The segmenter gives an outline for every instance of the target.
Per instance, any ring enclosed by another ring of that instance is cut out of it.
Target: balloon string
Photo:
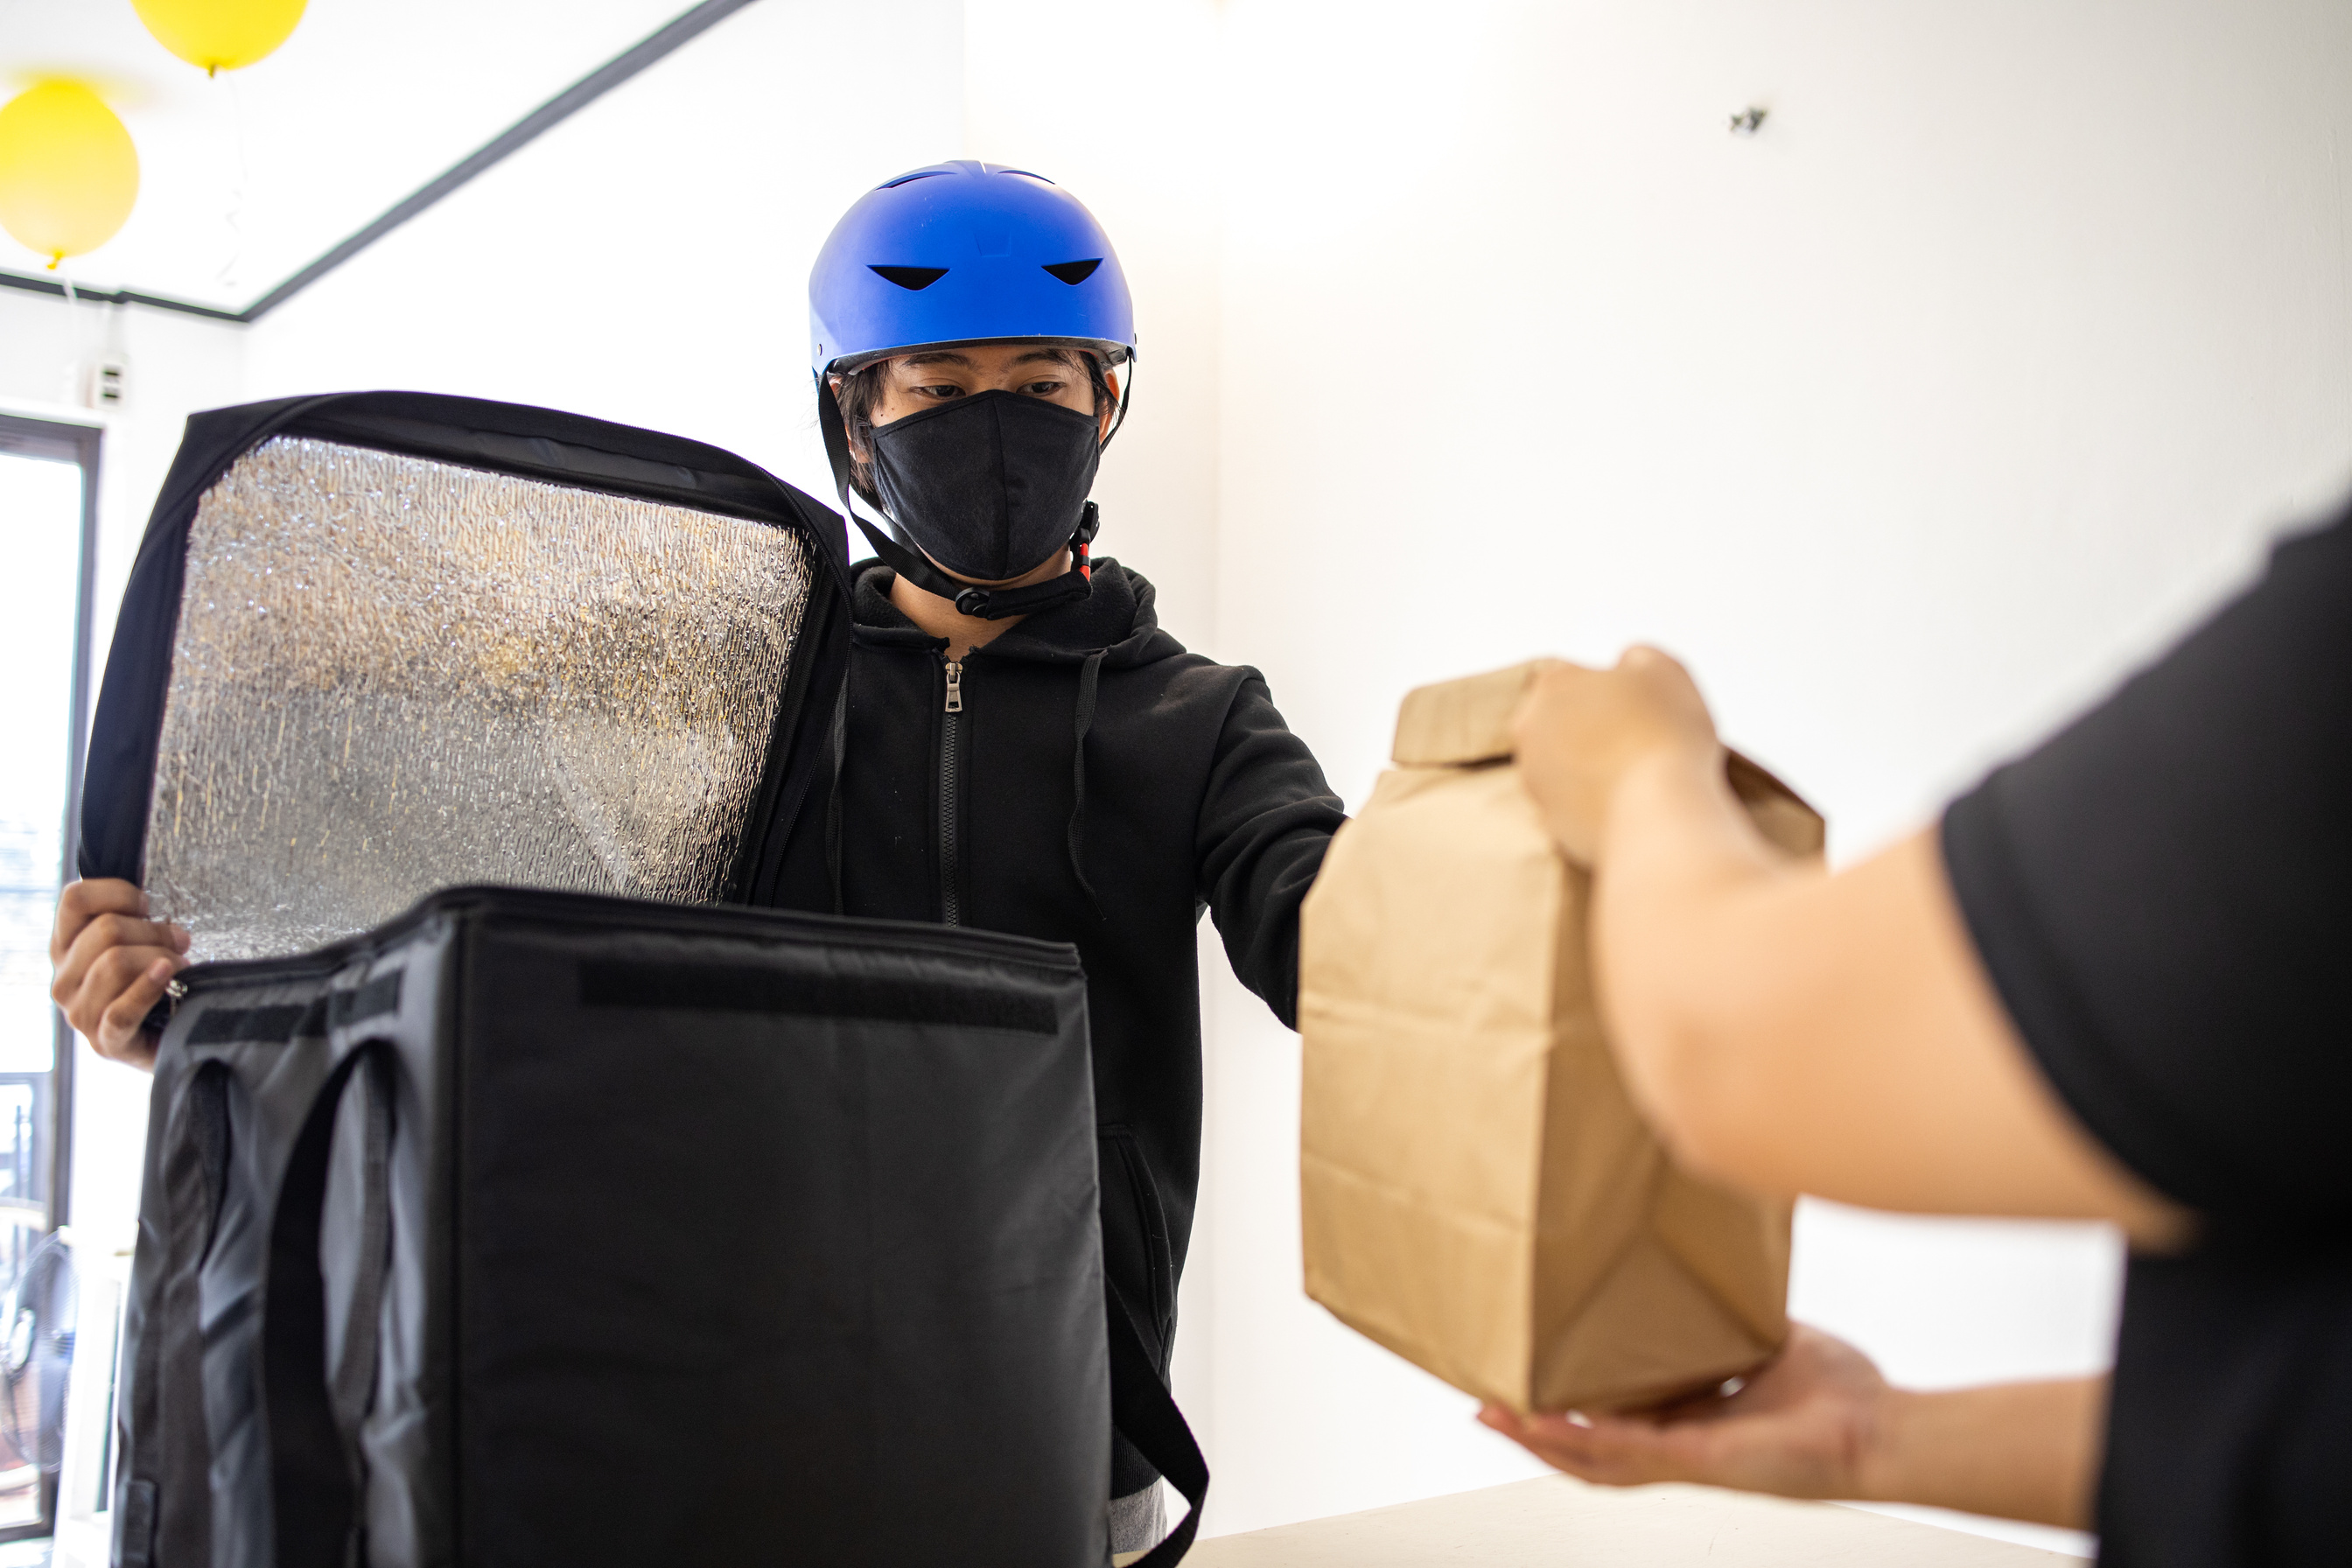
[[[229,205],[225,217],[231,242],[228,257],[215,277],[224,288],[236,288],[243,253],[242,218],[249,176],[249,167],[246,121],[240,91],[233,71],[225,80],[232,110],[236,153],[235,182],[231,189]],[[216,66],[207,73],[215,79],[221,79]]]
[[[78,294],[71,274],[60,276],[66,302],[68,308],[68,340],[73,356],[68,367],[68,401],[80,402],[86,400],[85,362],[82,351],[84,340],[80,325],[77,320]],[[61,253],[52,264],[53,268],[65,258]]]

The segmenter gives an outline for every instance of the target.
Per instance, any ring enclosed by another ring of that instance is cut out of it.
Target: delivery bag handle
[[[1174,1486],[1189,1505],[1188,1511],[1166,1538],[1132,1563],[1129,1568],[1171,1568],[1185,1556],[1197,1532],[1209,1483],[1209,1470],[1194,1436],[1159,1374],[1122,1293],[1106,1274],[1106,1312],[1111,1378],[1113,1424],[1140,1455]]]
[[[161,1159],[162,1276],[142,1326],[131,1386],[129,1459],[115,1503],[113,1558],[119,1568],[205,1568],[211,1556],[210,1433],[204,1405],[200,1276],[217,1226],[229,1160],[228,1067],[214,1059],[197,1066],[170,1110]]]
[[[380,1317],[388,1281],[391,1245],[389,1170],[397,1057],[390,1040],[373,1037],[354,1047],[334,1068],[316,1095],[289,1156],[272,1218],[263,1308],[261,1381],[272,1475],[275,1557],[278,1568],[341,1568],[367,1561],[363,1533],[365,1468],[359,1431],[373,1397]],[[364,1079],[362,1216],[358,1269],[341,1354],[331,1383],[326,1371],[327,1309],[320,1240],[334,1131],[342,1096],[352,1081]]]

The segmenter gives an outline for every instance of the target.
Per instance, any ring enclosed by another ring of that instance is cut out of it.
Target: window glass
[[[42,1428],[53,1426],[63,1384],[54,1339],[70,1324],[57,1321],[55,1244],[36,1259],[49,1227],[58,1016],[49,997],[48,932],[62,877],[71,759],[72,700],[79,651],[84,469],[81,463],[0,449],[0,1528],[38,1526],[45,1515],[44,1470],[53,1487],[56,1456],[43,1453]]]

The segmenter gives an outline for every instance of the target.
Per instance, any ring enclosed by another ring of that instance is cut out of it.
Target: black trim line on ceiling
[[[77,287],[73,291],[75,300],[107,304],[136,304],[231,322],[244,322],[247,318],[242,312],[129,290],[108,291]],[[58,280],[0,270],[0,285],[61,298],[67,293],[65,286]]]
[[[232,310],[131,290],[73,289],[75,299],[110,304],[134,304],[240,324],[255,322],[407,221],[414,218],[564,121],[754,0],[704,0],[562,92],[243,309]],[[65,298],[66,285],[56,279],[0,270],[0,285]]]

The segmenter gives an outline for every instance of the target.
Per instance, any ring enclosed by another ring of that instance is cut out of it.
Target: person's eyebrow
[[[903,369],[938,363],[954,363],[970,368],[973,363],[966,355],[951,351],[938,351],[910,355],[898,363]]]

